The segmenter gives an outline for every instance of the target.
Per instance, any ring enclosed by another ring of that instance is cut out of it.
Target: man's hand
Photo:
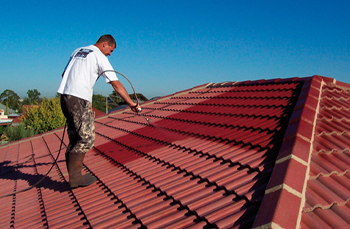
[[[140,106],[141,105],[139,105],[135,103],[133,105],[129,105],[129,106],[131,109],[133,111],[137,113],[141,112],[142,110]]]

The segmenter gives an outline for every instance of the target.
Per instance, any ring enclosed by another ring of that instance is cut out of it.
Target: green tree
[[[140,93],[136,93],[137,97],[140,102],[143,101],[148,101],[148,100],[144,95]],[[131,94],[129,95],[131,99],[136,100],[135,95],[133,94]]]
[[[28,99],[30,104],[26,104],[28,105],[32,105],[36,104],[36,105],[40,103],[40,94],[41,96],[40,91],[39,93],[37,89],[32,89],[34,90],[29,90],[27,91]]]
[[[8,104],[8,108],[9,107],[14,110],[19,110],[20,106],[20,101],[19,103],[20,98],[14,91],[7,89],[1,93],[0,96],[0,102]]]
[[[61,110],[60,102],[60,98],[55,98],[47,99],[49,98],[44,98],[40,106],[34,106],[26,110],[26,114],[24,118],[22,118],[23,123],[24,123],[26,128],[31,127],[37,133],[42,133],[64,126],[65,122],[65,118]]]
[[[31,105],[31,102],[29,98],[27,97],[25,97],[22,102],[22,105]]]
[[[114,91],[109,95],[108,99],[108,103],[109,109],[112,109],[121,105],[125,104],[124,100]],[[137,97],[140,103],[143,101],[148,101],[148,100],[143,94],[139,93],[136,93]],[[134,94],[129,94],[130,98],[134,101],[136,102],[136,99]]]
[[[119,106],[120,105],[125,104],[123,99],[115,92],[117,91],[113,91],[112,94],[109,95],[108,100],[108,106],[111,110],[112,109]]]

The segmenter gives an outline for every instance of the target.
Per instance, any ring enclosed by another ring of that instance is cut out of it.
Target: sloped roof
[[[1,109],[5,111],[6,111],[6,105],[5,105],[1,103],[0,104],[0,109]],[[8,109],[9,114],[13,114],[16,112],[10,108],[8,108]]]
[[[0,199],[0,227],[73,228],[236,228],[262,227],[303,228],[322,226],[349,226],[350,168],[349,155],[350,85],[326,77],[314,76],[313,77],[207,84],[144,103],[142,107],[144,117],[135,114],[128,109],[112,113],[95,120],[96,134],[95,147],[87,153],[84,162],[86,169],[97,177],[98,182],[88,187],[71,190],[67,182],[68,174],[65,165],[63,148],[57,164],[47,177],[44,176],[51,166],[60,146],[63,128],[0,147],[0,196],[28,187],[40,179],[45,179],[35,188]],[[64,148],[68,143],[68,137],[64,136]]]
[[[104,116],[105,116],[107,115],[103,112],[95,108],[92,108],[92,109],[94,113],[94,117],[97,118]]]

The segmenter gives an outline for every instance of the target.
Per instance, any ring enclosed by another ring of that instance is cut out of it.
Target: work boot
[[[97,179],[90,174],[81,175],[81,171],[83,167],[83,160],[85,156],[85,153],[78,153],[70,152],[68,156],[69,160],[68,161],[69,183],[71,188],[84,187],[93,184],[96,180]]]

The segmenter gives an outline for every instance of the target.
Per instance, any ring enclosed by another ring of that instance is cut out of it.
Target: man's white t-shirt
[[[107,57],[94,45],[90,45],[90,46],[79,48],[75,50],[71,56],[70,60],[65,69],[61,83],[57,93],[71,95],[92,102],[93,88],[96,81],[103,71],[109,70],[113,70],[113,69]],[[118,80],[117,75],[113,72],[106,72],[101,75],[105,78],[105,82],[107,83]]]

